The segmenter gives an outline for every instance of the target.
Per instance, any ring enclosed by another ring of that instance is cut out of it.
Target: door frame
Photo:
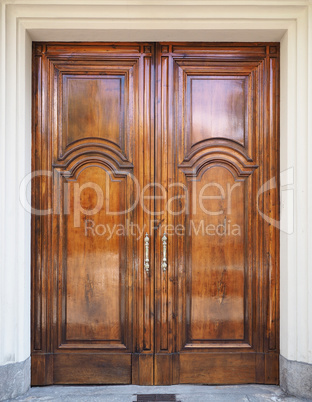
[[[174,30],[168,30],[160,15],[165,15],[164,7],[170,11],[171,4],[159,6],[153,23],[146,24],[144,18],[148,18],[149,11],[142,5],[140,18],[135,18],[135,14],[119,22],[111,20],[105,29],[118,28],[109,34],[115,36],[115,40],[136,35],[158,39],[157,35],[171,36],[169,40],[199,37],[207,39],[207,33],[221,41],[231,32],[234,40],[262,40],[281,41],[281,171],[291,167],[295,168],[298,194],[303,191],[304,196],[301,200],[295,193],[295,212],[297,224],[305,230],[293,234],[281,233],[281,288],[288,291],[281,293],[281,354],[289,359],[307,361],[307,332],[308,324],[306,317],[308,304],[307,284],[308,250],[307,233],[312,233],[308,226],[308,191],[312,190],[308,182],[308,169],[311,164],[307,159],[309,117],[308,106],[311,102],[308,92],[312,81],[311,72],[308,68],[309,57],[307,44],[309,32],[307,22],[309,10],[306,2],[283,5],[283,9],[265,5],[261,13],[249,6],[240,6],[238,19],[234,14],[225,16],[225,12],[228,7],[225,2],[214,8],[214,16],[219,15],[221,20],[212,21],[208,0],[206,9],[197,11],[203,21],[200,30],[182,7],[175,9],[176,14]],[[15,353],[15,361],[21,361],[29,356],[30,250],[30,215],[20,204],[17,195],[19,185],[30,170],[30,125],[31,115],[30,110],[31,44],[31,40],[69,40],[78,40],[82,33],[87,41],[90,35],[106,40],[101,24],[94,26],[98,22],[98,11],[95,6],[83,23],[82,27],[75,1],[71,1],[66,9],[57,11],[53,5],[45,6],[24,2],[22,6],[8,1],[0,8],[5,22],[3,28],[8,34],[3,36],[1,51],[6,51],[7,59],[0,66],[5,69],[3,81],[11,85],[3,85],[1,108],[4,117],[1,121],[1,131],[7,134],[1,137],[2,166],[3,186],[1,201],[1,212],[4,224],[1,233],[1,249],[8,250],[2,264],[11,267],[4,275],[2,294],[13,304],[4,315],[7,330],[13,334],[17,324],[18,330],[7,342],[7,350]],[[108,20],[119,13],[122,6],[117,2],[109,8]],[[192,22],[194,29],[191,33],[185,29],[185,17]],[[293,210],[285,208],[286,221],[292,221]],[[15,318],[9,318],[16,309],[20,312]],[[70,15],[71,27],[63,18]],[[17,298],[14,289],[22,289]],[[56,16],[47,23],[46,16]],[[17,259],[15,249],[19,248],[19,255]],[[294,183],[288,180],[285,185]],[[298,307],[295,302],[299,296]],[[5,210],[4,206],[13,206]],[[296,271],[301,265],[302,271]],[[251,26],[255,30],[250,33]],[[138,27],[143,29],[138,33]]]

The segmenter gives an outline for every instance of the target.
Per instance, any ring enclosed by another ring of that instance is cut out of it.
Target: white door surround
[[[144,0],[1,0],[0,5],[0,67],[1,71],[0,100],[0,235],[0,369],[9,363],[24,362],[30,356],[30,215],[22,207],[19,198],[21,180],[31,171],[31,41],[238,41],[281,41],[281,172],[285,172],[281,178],[281,212],[283,220],[280,245],[281,249],[281,307],[280,340],[281,354],[286,360],[280,362],[285,374],[290,373],[289,361],[308,363],[308,372],[311,376],[312,352],[312,291],[312,243],[312,212],[308,207],[312,202],[312,156],[312,119],[312,0]],[[281,379],[291,392],[299,393],[290,379],[281,372]]]

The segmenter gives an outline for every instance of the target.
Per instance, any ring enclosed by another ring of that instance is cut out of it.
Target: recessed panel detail
[[[188,253],[190,261],[188,265],[190,286],[190,314],[189,341],[216,340],[243,340],[245,324],[244,307],[246,297],[245,292],[245,205],[244,200],[245,186],[244,182],[236,182],[231,172],[221,166],[216,166],[207,170],[195,185],[193,181],[193,203],[189,229],[191,234]]]
[[[188,77],[189,96],[188,99],[188,119],[190,134],[190,139],[191,147],[207,139],[215,139],[220,138],[232,140],[244,145],[245,141],[245,78],[230,77],[197,76],[193,77]]]
[[[119,181],[111,180],[110,175],[107,171],[99,167],[90,166],[81,172],[76,181],[69,183],[70,205],[71,214],[66,215],[65,234],[67,248],[66,253],[66,258],[63,259],[66,291],[65,303],[66,307],[66,341],[74,341],[122,341],[122,311],[124,311],[125,296],[126,254],[125,236],[113,232],[111,228],[124,228],[124,215],[114,214],[108,210],[112,204],[117,211],[125,210],[124,180]]]
[[[63,105],[65,112],[63,116],[63,149],[76,142],[87,138],[104,139],[116,145],[120,148],[123,149],[124,117],[123,104],[124,76],[104,76],[100,77],[80,76],[64,76]]]

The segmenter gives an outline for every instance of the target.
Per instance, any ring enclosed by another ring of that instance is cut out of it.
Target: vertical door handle
[[[146,271],[148,274],[149,272],[150,265],[149,260],[149,237],[147,233],[146,234],[144,239],[145,249],[144,267]]]
[[[162,238],[163,251],[163,255],[161,267],[165,273],[166,270],[168,265],[167,264],[167,238],[166,233],[165,233]]]

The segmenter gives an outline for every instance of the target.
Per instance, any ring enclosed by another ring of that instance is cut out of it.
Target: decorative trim
[[[227,167],[228,169],[238,181],[243,180],[252,174],[254,170],[258,168],[258,165],[247,161],[240,157],[240,155],[238,154],[231,153],[224,148],[212,148],[201,154],[197,157],[192,157],[189,162],[185,160],[180,164],[178,166],[184,173],[187,177],[192,178],[196,178],[204,173],[207,169],[207,168],[215,166],[215,165]]]
[[[251,5],[250,0],[144,0],[144,5],[149,6],[169,6],[173,5],[182,6],[205,5],[210,6],[214,5],[223,6],[227,6],[231,5],[238,6],[247,6],[251,7],[264,6],[304,6],[311,3],[312,0],[254,0]],[[142,6],[142,0],[89,0],[87,5],[103,5],[107,6],[111,5],[113,6],[118,5],[125,6],[123,5],[132,6]],[[42,5],[44,1],[40,0],[2,0],[4,4],[25,5]],[[86,5],[86,0],[54,0],[52,4],[73,5]]]
[[[68,179],[76,180],[79,175],[86,167],[95,166],[101,168],[105,170],[115,178],[125,178],[129,174],[124,171],[128,170],[132,171],[133,167],[131,163],[121,165],[117,165],[115,160],[111,159],[109,155],[91,155],[87,157],[81,157],[76,159],[68,166],[66,166],[67,170],[59,172],[60,174]],[[64,165],[52,164],[53,168],[64,168]],[[86,155],[87,153],[83,154]]]

